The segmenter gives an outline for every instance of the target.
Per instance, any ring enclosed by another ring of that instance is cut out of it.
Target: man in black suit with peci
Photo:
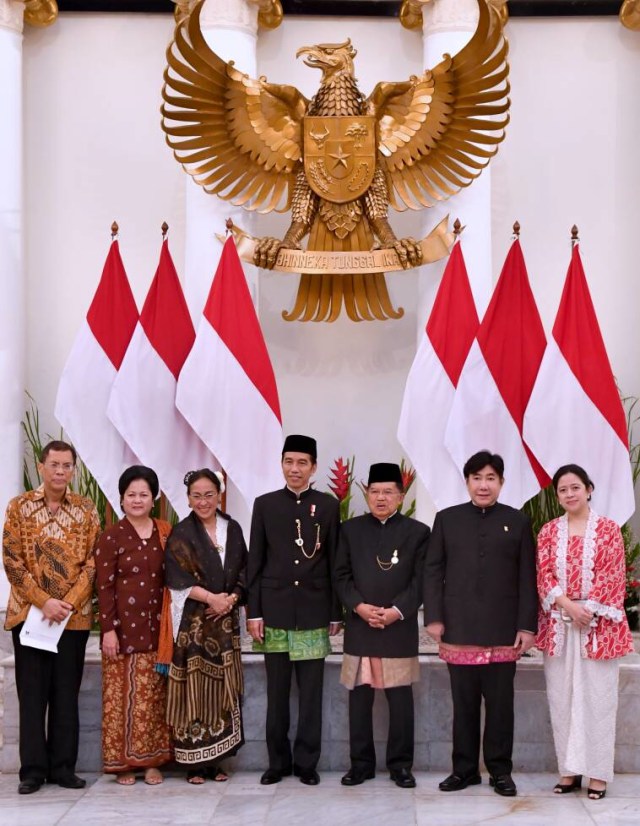
[[[402,475],[398,464],[379,463],[371,466],[366,493],[370,513],[349,520],[342,525],[334,573],[335,586],[347,613],[341,681],[349,690],[349,727],[351,767],[341,780],[343,786],[356,786],[375,776],[376,758],[373,738],[372,711],[375,688],[384,689],[389,708],[389,731],[387,743],[386,763],[391,778],[400,788],[413,788],[416,784],[411,770],[414,752],[414,712],[412,683],[419,680],[418,648],[419,644],[418,611],[421,601],[423,563],[430,532],[427,526],[398,512],[404,496]]]
[[[341,627],[341,608],[332,591],[331,574],[339,531],[339,504],[333,496],[312,489],[310,482],[316,470],[317,450],[315,439],[302,435],[289,435],[285,441],[281,460],[286,487],[258,497],[253,507],[248,565],[247,629],[254,641],[254,650],[264,652],[267,681],[266,739],[270,765],[261,778],[261,784],[270,785],[293,773],[306,785],[317,785],[320,781],[316,768],[320,756],[324,659],[330,651],[329,636],[337,634]],[[289,699],[292,673],[295,669],[299,694],[298,727],[292,750],[289,740]]]

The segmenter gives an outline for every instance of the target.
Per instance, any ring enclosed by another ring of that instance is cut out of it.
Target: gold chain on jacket
[[[384,561],[379,558],[379,556],[376,556],[377,563],[381,570],[385,571],[389,571],[394,565],[398,564],[399,560],[398,555],[398,551],[397,549],[393,551],[391,559],[388,561]]]
[[[295,519],[298,535],[298,536],[294,543],[300,548],[304,556],[308,559],[312,559],[321,546],[320,537],[320,524],[315,522],[316,534],[316,538],[313,552],[309,554],[305,551],[303,538],[301,532],[301,519]]]

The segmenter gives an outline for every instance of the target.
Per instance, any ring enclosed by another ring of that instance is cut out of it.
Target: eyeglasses
[[[219,493],[211,491],[203,494],[199,493],[190,493],[189,496],[192,499],[197,502],[202,501],[200,500],[210,501],[216,497]]]
[[[57,471],[61,469],[65,472],[70,472],[74,470],[75,465],[72,463],[46,462],[44,464],[45,468],[55,471]]]
[[[367,494],[374,498],[378,497],[391,498],[402,495],[402,493],[396,489],[386,489],[384,490],[369,490]]]

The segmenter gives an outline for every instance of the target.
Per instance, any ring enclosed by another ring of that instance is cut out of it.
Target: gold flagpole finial
[[[233,220],[231,218],[227,218],[225,222],[225,235],[228,237],[229,234],[233,232],[234,226]]]
[[[514,240],[518,240],[520,235],[521,226],[517,220],[516,220],[513,225],[513,232]]]
[[[165,240],[169,229],[169,226],[166,221],[164,221],[161,226],[161,228],[163,240]]]
[[[462,225],[459,219],[460,218],[456,218],[453,225],[453,233],[457,241],[464,230],[466,225]]]
[[[114,240],[117,236],[119,232],[119,226],[117,222],[115,221],[114,220],[111,226],[111,239]]]
[[[571,243],[572,247],[579,243],[579,232],[578,228],[576,224],[574,224],[571,229]]]

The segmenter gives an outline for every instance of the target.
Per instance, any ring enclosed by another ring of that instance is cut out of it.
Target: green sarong
[[[291,661],[322,659],[331,653],[331,648],[328,631],[326,627],[308,630],[297,630],[289,631],[265,626],[264,633],[264,643],[253,642],[252,651],[258,653],[288,653]]]

